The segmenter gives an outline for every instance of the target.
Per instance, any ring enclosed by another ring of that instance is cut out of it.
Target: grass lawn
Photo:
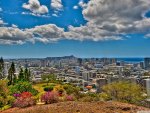
[[[33,87],[34,88],[40,92],[41,93],[45,92],[44,91],[44,87],[46,87],[47,85],[47,83],[42,83],[38,84],[34,84]],[[48,86],[52,85],[57,85],[54,83],[48,83]]]

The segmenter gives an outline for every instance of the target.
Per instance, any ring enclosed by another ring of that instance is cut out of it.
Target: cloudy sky
[[[150,0],[0,0],[0,56],[7,58],[11,58],[40,57],[55,56],[74,55],[78,57],[146,57],[150,56]]]

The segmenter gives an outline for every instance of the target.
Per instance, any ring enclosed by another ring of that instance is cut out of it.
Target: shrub
[[[12,105],[13,105],[13,104],[15,100],[16,99],[12,96],[7,96],[7,104]]]
[[[31,106],[36,104],[36,101],[32,98],[32,94],[29,92],[24,92],[20,94],[20,98],[19,96],[13,104],[14,107],[18,107],[22,108]]]
[[[58,92],[60,91],[60,92],[64,91],[64,89],[62,85],[58,85],[54,87],[54,90]]]
[[[58,92],[59,96],[64,96],[62,95],[66,92],[65,91],[62,85],[58,85],[54,87],[54,91]]]
[[[88,93],[86,94],[82,94],[81,98],[79,98],[79,101],[87,102],[91,102],[94,101],[92,102],[99,101],[101,100],[100,95],[101,94],[96,93],[98,94],[94,93]]]
[[[33,96],[34,94],[34,96],[38,94],[39,93],[38,90],[37,90],[33,88],[32,88],[28,91],[32,93]]]
[[[82,98],[81,97],[80,101],[85,102],[92,102],[93,101],[93,97],[89,96],[86,96]]]
[[[74,101],[74,97],[71,95],[67,95],[66,98],[67,101]]]
[[[8,104],[9,102],[8,103],[9,98],[8,95],[9,97],[9,93],[8,84],[7,86],[8,81],[4,80],[0,80],[0,108],[1,108]]]
[[[82,94],[80,92],[80,88],[79,87],[75,87],[71,85],[67,84],[66,84],[63,86],[67,94],[69,95],[73,94],[75,97],[76,98],[78,99],[82,97]]]
[[[7,99],[1,96],[0,97],[0,108],[1,108],[6,105],[7,105]]]
[[[33,98],[29,97],[31,98],[26,98],[20,97],[18,98],[17,98],[13,105],[14,107],[18,107],[22,108],[32,106],[36,104],[36,102]]]
[[[47,86],[49,82],[50,84],[50,82],[53,83],[57,82],[56,77],[54,74],[45,74],[47,75],[43,75],[41,76],[43,81],[47,82]]]
[[[67,85],[67,84],[63,86],[65,90],[68,95],[73,94],[75,92],[75,88],[71,85]]]
[[[33,95],[29,92],[25,92],[21,93],[20,97],[25,98],[31,98],[32,96]]]
[[[88,93],[87,95],[93,98],[93,101],[100,101],[101,99],[100,94],[96,93]]]
[[[143,90],[139,85],[132,83],[124,81],[118,81],[120,82],[115,82],[107,85],[102,88],[104,93],[109,97],[111,97],[111,99],[124,102],[133,103],[138,103],[145,99],[145,97],[143,97],[144,90],[143,92]]]
[[[108,94],[102,92],[101,94],[100,92],[100,99],[104,101],[108,101],[112,99],[111,98]]]
[[[47,104],[55,103],[58,102],[59,98],[58,97],[58,93],[53,91],[51,92],[47,92],[41,96],[41,100]]]
[[[52,91],[54,88],[54,86],[48,86],[50,87],[46,87],[45,86],[44,91]]]
[[[6,110],[12,107],[10,105],[6,105],[1,108],[2,112],[4,110]]]
[[[18,93],[27,92],[31,92],[33,96],[34,95],[37,95],[38,93],[38,91],[33,88],[31,83],[25,81],[23,82],[21,81],[17,83],[13,86],[10,86],[9,88],[11,92],[12,95],[17,93],[18,95]]]

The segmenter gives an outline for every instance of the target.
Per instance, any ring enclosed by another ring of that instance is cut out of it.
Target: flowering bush
[[[70,95],[67,95],[66,98],[67,101],[74,101],[74,97]]]
[[[41,100],[43,101],[47,104],[49,104],[58,102],[59,98],[58,97],[58,93],[53,91],[51,92],[47,92],[41,96]]]
[[[17,97],[17,98],[13,105],[15,107],[21,107],[22,108],[31,106],[36,104],[36,101],[32,98],[32,94],[29,92],[24,92],[20,94],[15,94],[13,95]]]
[[[32,98],[26,98],[20,97],[18,98],[17,98],[13,105],[14,107],[18,107],[22,108],[31,106],[36,104],[35,100]]]
[[[12,95],[16,98],[20,97],[21,94],[17,93],[15,93]]]
[[[32,96],[33,95],[29,92],[25,92],[21,93],[20,97],[25,98],[31,98]]]

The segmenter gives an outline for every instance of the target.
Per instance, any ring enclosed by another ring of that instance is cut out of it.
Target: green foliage
[[[109,97],[111,97],[111,99],[120,101],[124,102],[133,103],[138,103],[143,100],[144,100],[145,97],[141,96],[143,95],[143,90],[139,85],[132,83],[124,81],[118,81],[120,82],[115,82],[107,85],[102,88],[104,92],[103,96],[105,94]]]
[[[16,80],[17,82],[16,78],[17,80],[15,73],[15,65],[13,61],[11,65],[11,66],[8,71],[8,80],[9,80],[8,84],[11,85],[15,84]]]
[[[15,99],[11,96],[9,96],[9,90],[7,85],[8,81],[4,80],[0,80],[0,108],[1,108],[9,104],[11,105],[14,100]]]
[[[30,81],[31,74],[30,69],[29,71],[26,67],[24,71],[21,67],[20,70],[18,77],[18,81]]]
[[[67,94],[69,95],[75,92],[74,90],[77,90],[71,85],[66,84],[63,86]]]
[[[1,108],[2,112],[3,110],[7,110],[7,109],[11,108],[11,105],[6,105]]]
[[[28,71],[27,67],[24,71],[24,78],[26,81],[30,81],[31,73],[29,69]]]
[[[63,93],[65,91],[62,85],[58,85],[54,87],[54,91],[60,92]]]
[[[49,83],[56,83],[57,82],[56,77],[54,74],[48,74],[46,75],[42,75],[42,80],[46,82],[47,82],[47,86],[48,84]]]
[[[1,80],[4,76],[4,61],[2,57],[0,59],[0,78]]]
[[[72,95],[76,96],[74,97],[78,99],[82,97],[82,94],[80,92],[80,88],[69,84],[65,84],[63,87],[68,95],[74,94]]]
[[[82,94],[82,95],[79,99],[79,101],[88,102],[92,102],[93,100],[93,102],[97,101],[101,101],[102,100],[99,93],[98,94],[96,93],[85,93],[87,94]]]
[[[55,88],[53,87],[55,86],[52,85],[44,87],[44,91],[51,91]]]
[[[5,98],[6,98],[9,92],[7,84],[9,82],[5,80],[0,80],[0,96],[1,96]]]
[[[19,81],[23,81],[25,79],[23,70],[24,69],[20,68],[19,76],[18,77]]]
[[[0,96],[0,108],[1,108],[6,105],[7,105],[7,98],[5,98],[2,96]]]
[[[78,93],[80,90],[80,88],[79,87],[75,87],[71,85],[66,84],[63,86],[67,93],[69,95],[74,93]]]
[[[101,94],[100,92],[100,99],[104,101],[108,101],[112,99],[111,98],[108,94],[102,92]]]
[[[92,102],[93,101],[93,97],[89,96],[86,96],[82,98],[81,97],[80,101],[85,102]]]
[[[11,96],[7,96],[7,99],[8,105],[12,105],[15,100],[15,97]]]
[[[150,72],[146,72],[142,75],[145,76],[150,76]]]
[[[93,98],[93,101],[100,101],[101,99],[99,92],[98,94],[96,93],[88,93],[87,95]]]
[[[9,87],[11,92],[11,94],[19,93],[26,92],[30,92],[34,95],[37,95],[38,93],[38,91],[33,88],[31,83],[30,83],[26,81],[20,81],[14,85]]]

